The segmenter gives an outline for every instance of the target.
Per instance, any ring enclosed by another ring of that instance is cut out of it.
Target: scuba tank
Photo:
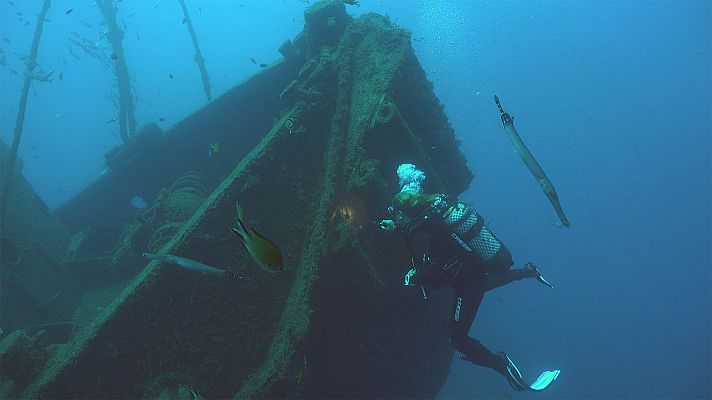
[[[510,252],[495,236],[487,227],[482,216],[468,204],[457,201],[451,201],[443,194],[435,200],[429,211],[431,221],[442,221],[452,238],[466,251],[472,254],[481,261],[485,268],[486,272],[495,274],[503,272],[510,268],[513,263]]]

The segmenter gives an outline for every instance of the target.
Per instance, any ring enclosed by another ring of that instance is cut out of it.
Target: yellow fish
[[[210,143],[209,148],[209,157],[213,157],[218,155],[221,153],[222,149],[221,144],[217,142],[213,143]]]
[[[236,202],[237,216],[237,224],[231,229],[240,239],[241,244],[248,252],[253,259],[264,271],[272,273],[282,272],[284,269],[283,257],[281,252],[275,243],[265,237],[252,228],[248,228],[245,224],[243,211],[240,206]]]

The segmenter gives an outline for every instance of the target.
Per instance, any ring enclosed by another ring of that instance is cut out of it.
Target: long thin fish
[[[143,253],[143,256],[149,259],[158,260],[162,262],[171,263],[175,264],[185,269],[192,271],[224,278],[236,278],[237,276],[234,272],[228,269],[222,269],[210,266],[194,260],[168,254],[163,255],[147,253]]]
[[[542,168],[535,159],[520,137],[513,124],[513,117],[503,110],[498,97],[495,94],[494,99],[501,114],[502,123],[511,141],[524,163],[529,169],[536,179],[544,193],[548,198],[555,210],[562,224],[566,227],[570,227],[570,223],[565,215],[560,203],[557,193],[553,185]]]

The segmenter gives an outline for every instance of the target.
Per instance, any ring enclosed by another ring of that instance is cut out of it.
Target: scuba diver
[[[538,391],[544,389],[559,376],[560,370],[546,371],[531,385],[526,383],[513,361],[503,352],[493,353],[479,341],[468,334],[485,292],[517,280],[532,278],[549,287],[553,287],[542,275],[538,267],[529,261],[521,269],[512,269],[513,262],[511,253],[486,226],[483,219],[471,206],[441,194],[424,194],[421,187],[426,175],[412,164],[402,164],[397,171],[402,191],[395,195],[388,210],[392,218],[378,223],[383,230],[399,230],[404,236],[413,267],[405,274],[404,282],[405,286],[420,286],[424,296],[427,300],[426,287],[453,287],[455,294],[449,330],[450,342],[453,348],[460,353],[459,358],[494,370],[503,375],[515,391]]]

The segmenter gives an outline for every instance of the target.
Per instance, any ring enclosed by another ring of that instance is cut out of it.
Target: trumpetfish
[[[562,208],[557,194],[555,188],[543,169],[535,159],[522,140],[514,126],[513,119],[508,113],[503,110],[498,97],[494,95],[495,102],[501,114],[501,119],[505,130],[518,153],[525,164],[534,176],[544,193],[547,197],[554,208],[563,226],[570,227],[570,224]]]
[[[143,253],[142,255],[148,259],[157,260],[162,262],[175,264],[185,269],[203,274],[216,276],[224,278],[242,278],[229,269],[222,269],[210,266],[195,260],[190,259],[168,254],[159,254]]]

